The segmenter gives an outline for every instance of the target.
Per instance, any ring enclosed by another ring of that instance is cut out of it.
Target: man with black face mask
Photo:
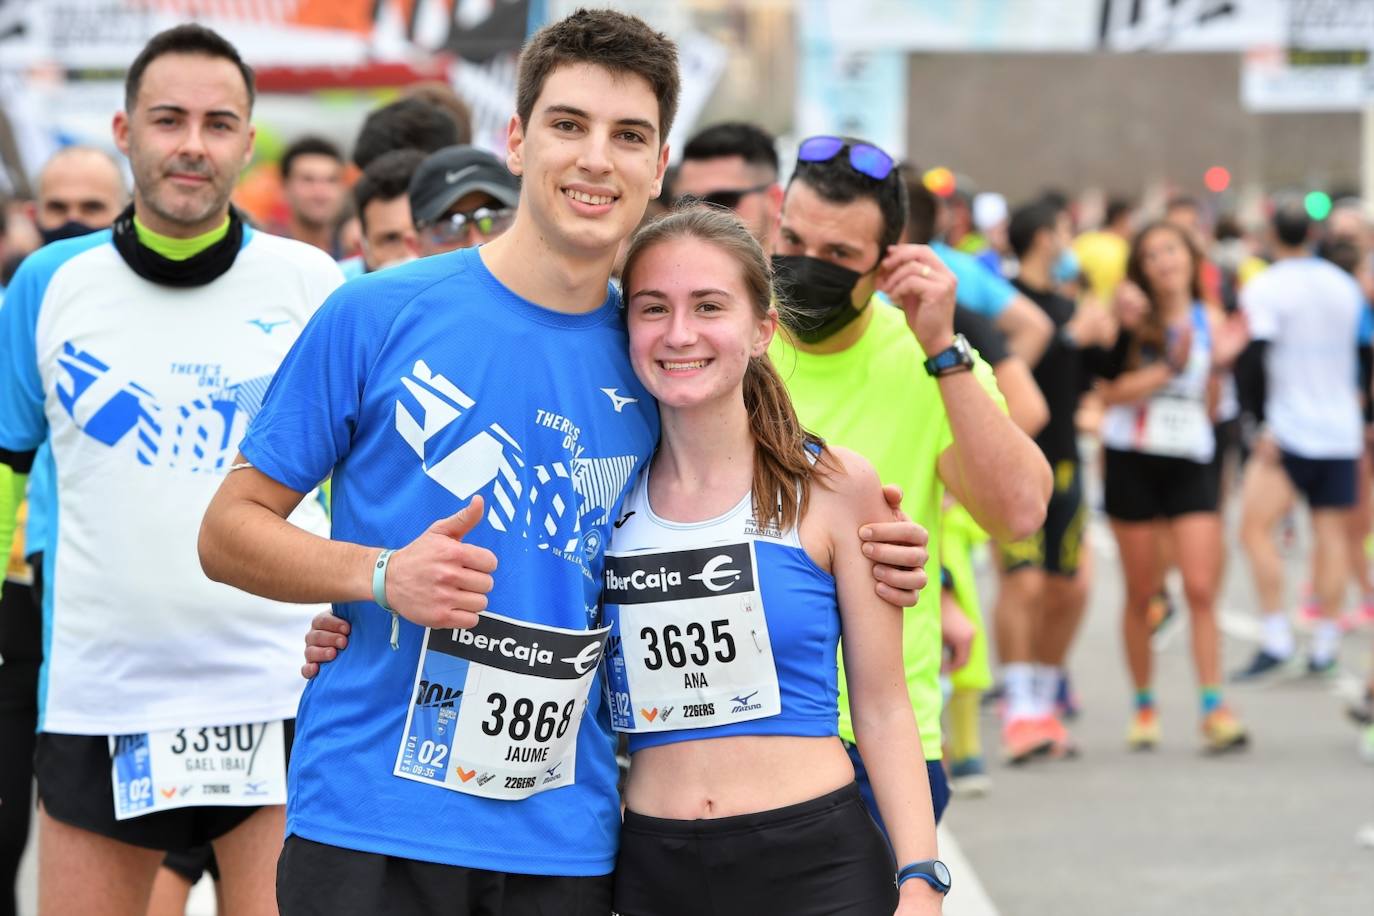
[[[812,137],[801,144],[797,166],[785,195],[774,267],[785,333],[776,336],[770,352],[804,425],[832,443],[855,449],[872,461],[883,479],[903,485],[905,511],[930,532],[928,569],[940,568],[940,506],[946,486],[986,532],[1001,540],[1027,537],[1042,525],[1053,480],[1039,448],[1005,415],[991,370],[954,331],[955,277],[927,246],[897,244],[907,219],[907,194],[890,156],[875,146],[845,137]],[[926,588],[905,619],[902,643],[908,688],[922,739],[937,817],[949,798],[941,762],[939,674],[942,660],[939,588]],[[876,818],[877,812],[861,758],[856,750],[843,677],[840,732],[850,750],[860,786]],[[880,284],[893,298],[875,293]]]
[[[59,240],[84,235],[110,226],[127,201],[128,195],[119,166],[106,152],[92,147],[72,146],[61,149],[48,160],[39,174],[37,200],[32,206],[31,217],[46,244]]]

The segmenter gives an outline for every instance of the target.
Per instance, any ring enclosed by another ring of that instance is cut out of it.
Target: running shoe
[[[1005,723],[1002,732],[1002,752],[1004,761],[1013,765],[1023,764],[1035,757],[1049,753],[1054,745],[1054,737],[1045,730],[1043,719],[1017,718]]]
[[[1078,756],[1079,749],[1070,732],[1056,716],[1048,716],[1041,719],[1043,731],[1051,737],[1053,743],[1049,753],[1052,758],[1059,759],[1070,759]]]
[[[1374,627],[1374,600],[1366,599],[1359,607],[1350,609],[1342,618],[1342,629],[1347,632],[1366,627]]]
[[[1367,690],[1363,697],[1360,701],[1351,703],[1347,708],[1347,714],[1354,723],[1361,726],[1367,726],[1374,725],[1374,690]]]
[[[1077,718],[1081,710],[1077,696],[1072,687],[1069,675],[1066,670],[1060,677],[1056,693],[1056,709],[1060,719],[1072,721]]]
[[[1141,709],[1136,711],[1128,729],[1127,744],[1130,749],[1136,751],[1146,751],[1153,750],[1159,745],[1161,738],[1161,731],[1156,711],[1152,709]]]
[[[1178,616],[1177,612],[1166,588],[1162,589],[1151,598],[1147,606],[1147,617],[1150,623],[1152,635],[1157,633]]]
[[[1291,657],[1280,657],[1271,654],[1263,649],[1259,649],[1247,667],[1232,674],[1230,679],[1234,682],[1257,682],[1274,679],[1288,670],[1290,666]]]
[[[1204,748],[1208,753],[1217,754],[1243,749],[1248,745],[1248,733],[1244,727],[1229,709],[1223,706],[1206,715],[1202,724],[1204,739]]]
[[[981,757],[972,757],[957,761],[952,761],[949,770],[950,790],[956,797],[984,797],[991,789],[991,780]]]
[[[1309,677],[1328,678],[1335,676],[1338,672],[1338,659],[1334,657],[1321,661],[1309,656],[1306,662],[1306,672]]]

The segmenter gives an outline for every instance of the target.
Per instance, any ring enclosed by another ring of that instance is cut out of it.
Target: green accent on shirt
[[[135,214],[133,221],[137,236],[142,245],[170,260],[179,261],[191,258],[225,238],[228,233],[230,222],[228,215],[219,227],[196,237],[185,239],[174,238],[157,233],[146,227]]]
[[[915,607],[906,610],[903,631],[903,658],[908,689],[927,761],[941,759],[941,692],[939,672],[942,656],[939,598],[941,504],[945,488],[936,470],[940,454],[954,442],[936,380],[923,368],[926,357],[907,325],[903,312],[879,294],[869,303],[874,315],[860,340],[842,352],[822,355],[799,351],[778,333],[770,348],[771,359],[786,384],[802,424],[830,443],[856,450],[873,464],[884,484],[900,484],[905,494],[903,509],[930,533],[928,569],[931,585],[923,590]],[[841,654],[840,663],[840,734],[846,741],[855,742]],[[1005,406],[990,367],[979,357],[973,372],[999,405]]]
[[[5,577],[18,574],[25,568],[23,534],[20,522],[20,509],[25,497],[27,474],[17,474],[8,464],[0,464],[0,557],[6,566]]]

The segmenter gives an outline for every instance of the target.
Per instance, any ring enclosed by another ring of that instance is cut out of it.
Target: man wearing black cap
[[[409,186],[410,205],[423,257],[482,244],[500,235],[512,223],[519,195],[519,183],[501,161],[489,152],[470,146],[451,146],[434,152],[420,164]]]

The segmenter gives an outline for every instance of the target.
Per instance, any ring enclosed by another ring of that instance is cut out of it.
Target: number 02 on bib
[[[653,732],[715,726],[777,715],[781,711],[780,692],[763,602],[758,588],[757,563],[752,540],[692,549],[607,553],[603,599],[610,631],[607,671],[612,698],[612,726],[619,731]]]

